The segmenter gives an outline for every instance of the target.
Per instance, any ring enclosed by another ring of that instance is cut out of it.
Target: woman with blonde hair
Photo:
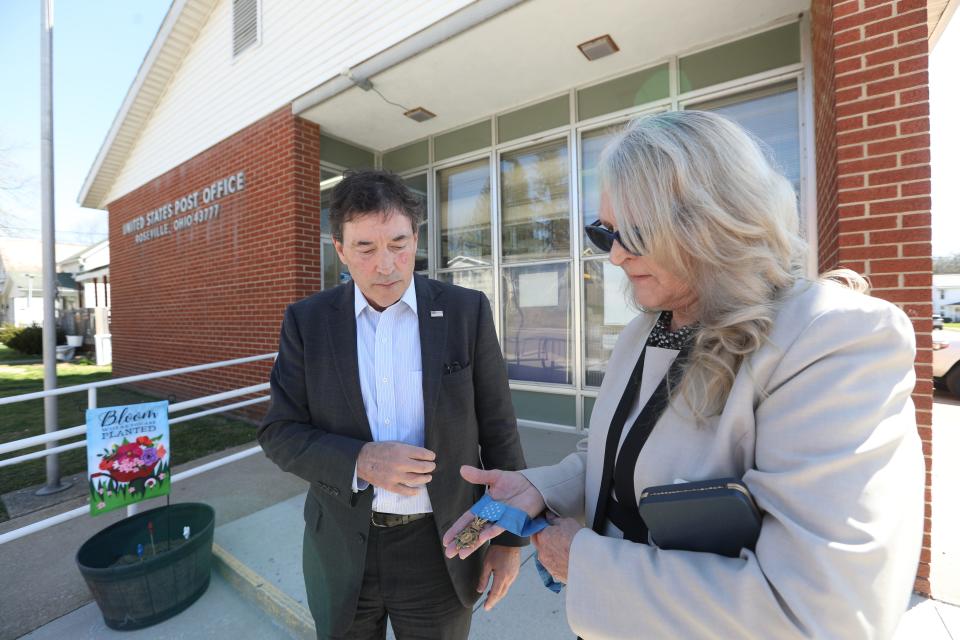
[[[600,218],[586,233],[629,278],[633,299],[643,312],[618,337],[591,417],[587,451],[574,453],[556,465],[516,472],[462,468],[466,480],[488,486],[488,496],[536,516],[546,511],[551,525],[533,537],[542,563],[554,578],[567,585],[566,612],[572,630],[584,638],[888,638],[908,603],[922,540],[924,468],[912,401],[915,346],[911,323],[897,307],[865,294],[865,281],[852,272],[837,272],[815,281],[805,279],[806,246],[799,236],[796,197],[788,181],[776,171],[752,137],[728,119],[706,112],[680,111],[635,120],[606,148],[600,164],[603,190]],[[648,487],[734,477],[751,496],[760,513],[756,542],[731,554],[657,546],[656,530],[641,518],[638,501]],[[444,539],[448,555],[466,557],[481,545],[456,547],[455,537],[473,515],[469,513],[453,524]],[[481,544],[504,530],[490,524],[479,534]]]

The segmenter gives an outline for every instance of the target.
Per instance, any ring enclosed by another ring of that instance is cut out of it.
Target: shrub
[[[10,348],[25,354],[34,355],[42,355],[43,350],[42,331],[42,327],[36,324],[33,324],[27,327],[14,327],[12,331],[4,330],[4,344]],[[57,329],[57,344],[61,343],[65,341],[64,331]]]
[[[21,329],[12,324],[4,324],[0,326],[0,343],[9,346],[7,342],[20,332]]]

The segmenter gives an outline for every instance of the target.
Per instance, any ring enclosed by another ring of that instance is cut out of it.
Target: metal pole
[[[54,243],[55,239],[53,127],[52,43],[53,39],[53,0],[41,0],[42,23],[41,38],[41,170],[43,297],[43,322],[42,327],[44,374],[44,391],[56,389],[56,344],[55,305],[57,286]],[[67,488],[70,484],[61,483],[58,454],[46,457],[46,484],[36,494],[43,495],[59,492]],[[58,396],[46,396],[44,400],[45,432],[50,433],[58,430]],[[45,446],[51,448],[56,444],[51,442]]]

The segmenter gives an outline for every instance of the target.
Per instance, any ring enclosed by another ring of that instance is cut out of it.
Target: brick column
[[[814,0],[812,8],[814,51],[818,203],[821,270],[837,267],[851,268],[870,278],[873,295],[898,304],[912,319],[917,336],[916,383],[913,398],[927,466],[925,532],[915,590],[929,596],[930,531],[931,519],[930,491],[932,400],[931,334],[932,287],[927,14],[926,0]]]

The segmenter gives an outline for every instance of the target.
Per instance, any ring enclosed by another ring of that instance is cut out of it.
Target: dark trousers
[[[354,622],[345,635],[331,636],[318,635],[318,640],[383,640],[386,636],[386,626],[388,617],[398,640],[467,640],[473,611],[462,604],[456,594],[444,563],[441,544],[432,517],[427,517],[405,525],[383,528],[371,526],[367,543],[364,575]]]

